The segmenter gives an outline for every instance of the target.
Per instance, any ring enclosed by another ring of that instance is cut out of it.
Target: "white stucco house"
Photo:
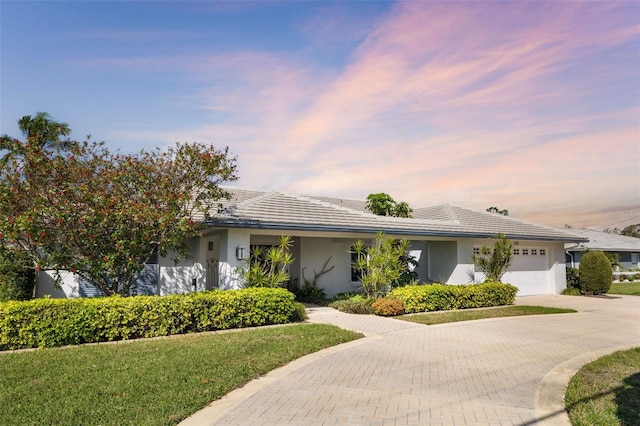
[[[243,286],[236,270],[244,265],[252,247],[258,245],[275,245],[282,234],[293,238],[292,254],[295,259],[289,270],[292,281],[303,283],[302,271],[320,270],[328,259],[333,269],[319,278],[318,285],[330,296],[340,292],[357,290],[360,284],[352,270],[350,248],[357,239],[374,245],[377,232],[411,240],[411,253],[419,263],[416,269],[421,281],[460,284],[482,281],[482,275],[474,270],[471,255],[498,233],[504,233],[514,244],[514,262],[502,280],[519,287],[519,295],[558,294],[566,287],[565,262],[565,243],[577,244],[588,240],[566,231],[529,223],[495,214],[446,205],[415,209],[411,219],[378,216],[365,211],[365,201],[302,195],[281,192],[227,188],[233,195],[232,200],[223,202],[224,211],[208,223],[201,235],[188,242],[192,249],[192,260],[177,265],[169,258],[160,258],[149,264],[136,287],[138,293],[162,295],[212,289],[235,289]],[[55,289],[52,280],[45,273],[38,282],[37,295],[50,294],[54,297],[75,297],[95,294],[91,286],[81,283],[71,274],[64,277],[62,289]]]

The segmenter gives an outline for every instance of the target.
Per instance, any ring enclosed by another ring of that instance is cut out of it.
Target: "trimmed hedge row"
[[[412,313],[445,310],[485,307],[513,304],[518,289],[510,284],[494,283],[485,283],[481,284],[457,285],[432,284],[430,285],[408,286],[394,289],[389,293],[388,297],[397,299],[403,302],[405,313]]]
[[[215,291],[158,297],[149,296],[66,299],[38,299],[29,301],[0,303],[0,350],[40,347],[48,347],[171,335],[176,334],[286,323],[303,319],[295,301],[293,294],[282,288],[250,288],[236,291]]]

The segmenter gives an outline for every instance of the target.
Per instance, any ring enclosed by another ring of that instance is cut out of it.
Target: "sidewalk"
[[[327,323],[362,332],[368,337],[307,356],[237,390],[186,420],[184,425],[417,425],[554,425],[569,424],[562,408],[564,385],[574,370],[597,356],[623,347],[640,346],[640,297],[624,296],[608,299],[561,296],[531,296],[517,299],[517,304],[553,306],[578,309],[579,313],[505,318],[427,326],[374,316],[345,314],[329,308],[309,308],[310,321]]]

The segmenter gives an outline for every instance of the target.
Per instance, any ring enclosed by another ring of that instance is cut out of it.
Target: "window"
[[[473,254],[476,255],[480,255],[480,249],[481,251],[480,247],[473,247]]]
[[[522,249],[522,255],[529,255],[529,249]]]
[[[538,253],[537,249],[531,249],[531,254],[532,256],[536,256]]]
[[[513,250],[513,254],[516,255],[520,255],[520,249],[518,248],[514,248]]]
[[[541,248],[540,250],[539,248],[539,255],[542,256],[546,256],[546,249]]]
[[[355,262],[359,259],[357,258],[358,254],[352,251],[351,250],[350,255],[350,262],[351,278],[351,282],[359,282],[361,281],[362,271],[354,267]],[[353,250],[353,247],[350,249]]]

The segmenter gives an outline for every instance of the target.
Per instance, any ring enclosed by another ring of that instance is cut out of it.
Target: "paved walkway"
[[[329,308],[310,308],[310,322],[329,323],[362,332],[368,337],[302,358],[235,391],[185,421],[185,425],[484,425],[557,425],[568,424],[562,401],[564,389],[569,376],[585,363],[615,349],[640,345],[640,297],[624,296],[609,299],[562,296],[530,296],[516,299],[518,304],[571,307],[580,313],[504,318],[426,326],[381,317],[344,314]]]

